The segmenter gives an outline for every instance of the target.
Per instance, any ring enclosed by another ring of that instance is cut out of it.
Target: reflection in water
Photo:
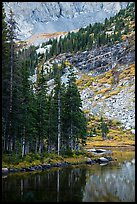
[[[135,201],[135,163],[134,161],[125,163],[120,166],[113,168],[112,164],[105,166],[96,165],[90,166],[83,166],[72,168],[55,169],[47,170],[43,172],[19,174],[14,174],[3,177],[2,182],[2,201],[21,202],[27,201],[34,202],[40,201],[43,202],[97,202],[104,201],[108,202],[127,201]]]
[[[3,201],[12,201],[16,202],[23,201],[21,202],[28,201],[32,201],[61,202],[65,202],[69,201],[70,202],[74,202],[81,201],[82,199],[83,194],[82,192],[85,186],[86,182],[86,169],[76,168],[66,168],[62,169],[56,169],[43,172],[41,172],[34,174],[16,175],[10,175],[5,179],[3,179],[3,184],[2,188],[3,192]]]
[[[127,162],[123,164],[120,168],[116,169],[111,169],[111,171],[109,166],[105,167],[96,173],[90,175],[85,187],[83,199],[83,202],[99,202],[103,201],[112,202],[118,202],[116,201],[123,202],[134,202],[135,200],[135,164],[134,166],[135,161],[134,158],[131,162]]]

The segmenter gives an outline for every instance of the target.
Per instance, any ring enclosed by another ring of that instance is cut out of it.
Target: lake
[[[135,161],[134,156],[129,159],[121,162],[110,162],[109,164],[102,166],[100,164],[84,165],[75,166],[60,168],[54,168],[43,171],[10,174],[2,176],[2,201],[5,202],[135,202]]]

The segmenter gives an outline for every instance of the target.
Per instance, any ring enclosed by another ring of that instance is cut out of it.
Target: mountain
[[[95,24],[79,30],[77,33],[68,34],[65,39],[60,39],[57,43],[56,39],[35,49],[39,56],[40,62],[35,70],[35,74],[31,76],[31,80],[35,83],[42,67],[44,68],[46,75],[50,69],[51,70],[54,63],[60,64],[64,60],[65,66],[62,77],[62,83],[67,83],[68,67],[72,65],[75,71],[77,79],[77,85],[81,94],[83,109],[89,121],[88,126],[89,129],[94,128],[98,129],[98,125],[101,115],[109,120],[112,120],[115,126],[121,125],[126,131],[130,130],[135,134],[135,57],[135,29],[134,8],[134,4],[127,9],[124,9],[104,24]],[[52,54],[46,60],[44,56],[45,50],[47,46],[51,46],[50,54]],[[93,36],[93,43],[85,42],[86,34],[89,36]],[[53,87],[54,83],[54,79],[51,78],[48,83],[49,87],[49,92]],[[57,52],[60,44],[60,41],[62,46],[59,53]],[[70,47],[71,42],[75,42],[74,46]],[[116,135],[119,130],[114,130]],[[106,33],[110,32],[109,38]]]
[[[61,3],[27,2],[23,3],[17,2],[7,2],[5,5],[7,14],[9,9],[12,8],[21,31],[24,38],[27,32],[29,40],[15,41],[14,23],[11,15],[9,20],[9,27],[5,21],[5,13],[3,8],[2,19],[3,31],[3,36],[2,85],[3,114],[2,121],[3,125],[2,134],[2,139],[3,151],[8,153],[13,152],[13,156],[19,153],[19,158],[23,157],[29,153],[57,152],[58,154],[77,150],[86,144],[88,148],[89,142],[93,139],[86,136],[96,137],[97,142],[105,140],[108,145],[113,141],[115,145],[134,145],[135,137],[135,3],[108,3],[94,2],[94,4],[86,2]],[[44,39],[45,38],[44,42],[37,45],[31,44],[36,39],[40,40],[39,36]],[[84,21],[89,24],[86,26],[82,24]],[[107,19],[104,12],[108,14]],[[93,24],[92,16],[95,19]],[[73,23],[73,29],[70,23],[69,22]],[[30,44],[26,43],[30,40]]]
[[[8,17],[8,13],[11,8],[15,15],[15,19],[18,24],[19,30],[19,36],[22,41],[34,35],[42,33],[49,33],[67,31],[78,29],[82,27],[86,26],[91,23],[92,24],[96,22],[103,22],[105,18],[110,18],[108,17],[113,16],[120,11],[120,9],[126,8],[129,4],[129,2],[5,2],[4,4],[6,13]]]
[[[54,63],[60,64],[63,60],[66,65],[65,72],[62,76],[62,82],[66,84],[68,72],[68,66],[73,65],[77,79],[77,85],[81,94],[83,109],[87,117],[91,118],[94,116],[99,119],[101,115],[107,118],[118,121],[122,124],[123,128],[130,129],[135,129],[135,47],[134,43],[135,37],[134,33],[128,37],[128,42],[125,40],[120,43],[109,46],[107,45],[87,51],[72,53],[68,53],[60,54],[55,57],[48,60],[41,64],[37,70],[32,78],[35,81],[40,70],[40,67],[44,66],[45,71],[51,68]],[[48,83],[51,90],[54,84],[54,80],[52,78]],[[89,122],[89,128],[91,125]],[[114,51],[111,53],[112,49]],[[102,63],[99,62],[102,61]]]

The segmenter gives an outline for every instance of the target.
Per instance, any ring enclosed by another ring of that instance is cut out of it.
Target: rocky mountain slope
[[[83,109],[87,115],[87,117],[98,116],[96,117],[101,117],[101,115],[107,118],[118,121],[122,124],[124,128],[128,130],[135,128],[135,46],[134,42],[135,38],[135,33],[132,33],[129,37],[122,42],[111,46],[104,46],[97,48],[90,50],[92,51],[77,52],[76,54],[68,53],[61,54],[45,62],[44,67],[45,70],[52,67],[53,63],[60,63],[63,59],[68,67],[72,64],[75,69],[77,80],[77,84],[80,91],[83,105]],[[65,73],[62,77],[62,81],[65,83],[67,80],[67,66],[66,68]],[[49,84],[51,88],[53,86],[54,80],[50,80]]]
[[[124,13],[122,17],[118,16],[117,17],[105,32],[114,32],[116,33],[121,32],[121,39],[112,43],[108,43],[101,45],[96,45],[91,48],[74,52],[56,53],[46,60],[45,54],[47,47],[50,51],[51,44],[41,47],[42,45],[36,48],[36,53],[39,54],[38,61],[39,62],[35,69],[34,74],[30,78],[34,84],[39,76],[42,67],[44,68],[45,74],[52,72],[53,63],[61,64],[62,60],[65,64],[65,69],[63,70],[62,83],[66,83],[68,73],[68,69],[70,65],[74,68],[77,80],[76,82],[80,92],[82,101],[83,109],[88,119],[88,129],[89,131],[94,128],[98,131],[99,124],[102,115],[108,123],[115,124],[109,134],[117,137],[117,132],[122,138],[124,134],[123,130],[128,132],[127,137],[131,134],[135,134],[135,25],[134,16],[130,17],[129,11]],[[48,32],[54,32],[50,29],[50,25],[56,23],[61,19],[63,19],[62,24],[63,27],[66,18],[69,27],[69,20],[72,20],[75,28],[75,18],[77,19],[73,13],[75,13],[77,9],[79,19],[83,22],[83,16],[93,14],[98,7],[99,14],[105,16],[105,14],[101,14],[104,8],[107,14],[112,15],[119,9],[118,5],[122,7],[126,6],[126,3],[121,4],[120,2],[109,3],[105,2],[101,3],[89,3],[89,2],[78,9],[77,5],[81,6],[83,2],[66,2],[70,9],[71,13],[67,12],[69,9],[62,8],[57,16],[55,21],[55,11],[53,16],[52,11],[48,10],[49,19],[51,19],[51,24],[49,23],[43,27],[44,29],[49,28]],[[33,22],[33,27],[27,25],[27,28],[32,28],[29,35],[36,31],[34,27],[39,23],[45,23],[46,19],[41,22],[39,14],[39,20]],[[58,4],[60,7],[63,3],[56,2],[47,4],[43,3],[39,4],[37,2],[33,5],[43,5],[43,9],[49,4],[54,11],[54,6]],[[116,26],[116,22],[121,22],[121,20],[125,14],[124,28],[117,28],[117,30],[112,29]],[[54,85],[54,79],[48,80],[49,92],[50,92]],[[15,8],[20,8],[20,3],[12,3],[8,5],[12,6],[19,5]],[[87,4],[91,6],[96,6],[94,9],[88,10]],[[126,26],[128,26],[128,30],[126,34],[125,30]],[[80,8],[87,12],[81,14],[82,10]],[[40,26],[37,31],[41,32]],[[25,19],[27,15],[27,8],[26,10]],[[26,8],[24,3],[22,8]],[[75,9],[71,6],[75,4]],[[131,8],[130,13],[134,13]],[[90,23],[92,23],[92,19],[89,19]],[[31,2],[26,2],[27,5]],[[65,30],[67,28],[61,27]],[[54,17],[54,21],[52,21]]]
[[[100,120],[101,116],[109,120],[113,121],[117,127],[121,126],[124,130],[128,131],[128,130],[134,134],[135,132],[135,23],[133,19],[129,22],[128,17],[126,17],[129,28],[128,34],[122,34],[120,42],[116,41],[115,43],[98,46],[94,48],[88,50],[82,51],[63,53],[57,55],[51,58],[46,61],[45,60],[41,61],[34,74],[31,78],[34,83],[37,79],[41,66],[44,66],[45,73],[47,73],[47,70],[52,70],[53,62],[59,64],[64,60],[66,67],[62,76],[62,83],[66,83],[67,79],[68,72],[68,68],[71,64],[74,68],[77,79],[76,82],[80,92],[82,100],[83,109],[89,121],[88,126],[89,130],[96,126],[96,129],[98,129],[98,124]],[[51,79],[48,83],[50,91],[54,87],[54,79]],[[37,52],[43,49],[45,48],[38,48]],[[116,131],[120,131],[114,129],[115,134],[117,135]],[[122,135],[124,134],[122,131]]]
[[[99,22],[103,22],[105,18],[110,18],[108,17],[113,16],[120,11],[120,9],[126,8],[129,2],[5,2],[4,4],[6,13],[8,14],[10,9],[14,12],[16,21],[20,30],[20,38],[23,40],[29,38],[29,37],[39,33],[51,33],[61,31],[69,31],[77,29],[86,26],[91,23]]]

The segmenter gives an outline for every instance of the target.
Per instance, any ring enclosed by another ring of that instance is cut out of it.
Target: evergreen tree
[[[85,139],[86,127],[86,120],[84,115],[81,109],[82,105],[80,95],[77,87],[75,81],[76,83],[76,79],[73,70],[72,66],[70,66],[69,71],[70,73],[68,77],[68,82],[67,89],[65,94],[64,105],[64,119],[63,117],[64,125],[64,130],[66,138],[66,142],[67,148],[71,150],[78,149],[79,147],[80,139]]]
[[[37,117],[36,121],[37,125],[38,138],[36,138],[36,153],[38,149],[38,152],[40,153],[40,155],[44,148],[44,140],[48,139],[47,138],[47,134],[48,120],[47,100],[47,80],[44,74],[43,65],[41,71],[40,76],[37,82],[36,94],[37,106]]]
[[[48,97],[47,105],[48,115],[47,133],[47,151],[50,152],[56,149],[57,139],[56,140],[57,136],[57,114],[56,101],[54,95],[54,90],[52,90]]]
[[[6,107],[5,111],[6,109],[5,120],[3,117],[3,121],[5,124],[3,122],[4,127],[4,133],[6,137],[6,141],[4,145],[5,146],[4,149],[10,151],[12,151],[13,147],[14,134],[13,125],[13,118],[14,114],[13,105],[13,98],[14,86],[16,78],[17,57],[16,52],[15,42],[16,38],[16,30],[15,32],[16,27],[16,23],[14,20],[14,16],[12,11],[10,10],[8,25],[8,33],[6,27],[6,23],[4,23],[5,14],[3,14],[3,48],[5,52],[3,57],[3,75],[4,73],[3,80],[3,91],[5,87],[6,88],[6,92],[4,93],[5,99],[7,99]],[[5,106],[3,103],[3,110]],[[6,61],[5,63],[4,61],[5,59]],[[9,50],[8,51],[8,52],[5,51]],[[4,64],[6,63],[7,65]],[[5,131],[6,129],[6,133]]]
[[[9,99],[10,94],[9,89],[10,91],[10,71],[9,67],[10,55],[10,49],[8,39],[8,27],[6,22],[5,19],[6,16],[3,4],[2,2],[2,134],[3,150],[6,150],[7,148],[7,137],[8,127],[9,109],[9,105],[10,97]]]
[[[32,146],[33,139],[32,137],[34,121],[34,114],[33,112],[35,111],[34,102],[34,98],[30,80],[29,79],[30,74],[29,67],[29,62],[28,62],[25,57],[22,62],[22,66],[20,72],[21,72],[22,80],[20,83],[21,85],[20,90],[17,95],[20,97],[19,100],[20,103],[17,105],[16,103],[16,107],[20,106],[19,107],[18,109],[19,114],[16,116],[19,116],[15,119],[20,121],[16,121],[17,125],[18,125],[18,129],[20,129],[19,133],[17,134],[21,136],[18,139],[19,143],[21,144],[22,150],[22,157],[27,154],[31,150]]]
[[[55,125],[57,129],[57,146],[56,148],[59,156],[60,153],[61,143],[61,117],[62,112],[61,101],[62,94],[61,83],[61,72],[60,69],[62,68],[61,66],[59,70],[59,68],[57,64],[54,64],[55,80],[54,78],[55,83],[55,87],[54,92],[55,90],[54,98],[55,102],[54,106],[55,104],[56,114],[55,112],[56,121]]]
[[[109,131],[109,129],[102,116],[101,118],[101,128],[102,138],[105,139],[106,139],[106,137]]]

